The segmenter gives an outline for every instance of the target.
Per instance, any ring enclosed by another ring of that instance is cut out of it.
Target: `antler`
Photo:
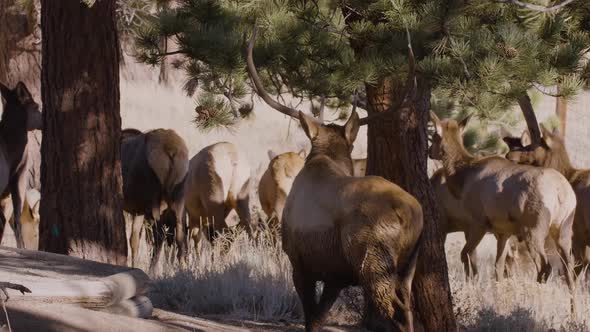
[[[406,32],[408,44],[408,49],[409,67],[408,74],[406,82],[404,89],[403,98],[400,98],[398,102],[393,105],[385,111],[371,114],[364,118],[360,119],[360,125],[365,125],[374,120],[380,118],[389,113],[407,105],[413,98],[415,94],[416,88],[416,77],[415,72],[416,62],[415,57],[412,46],[410,32],[406,27]]]
[[[299,112],[295,109],[286,106],[281,104],[273,99],[268,93],[263,86],[259,76],[256,69],[253,59],[253,50],[256,38],[257,32],[257,26],[255,25],[248,45],[246,63],[247,61],[247,69],[250,77],[255,87],[256,87],[257,93],[267,104],[276,110],[284,114],[297,119],[299,118],[298,116]]]

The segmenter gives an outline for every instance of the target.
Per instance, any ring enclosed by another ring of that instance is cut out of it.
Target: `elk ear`
[[[529,131],[525,129],[522,134],[520,140],[520,144],[524,147],[529,145],[533,143],[532,142]]]
[[[267,152],[267,153],[269,160],[271,160],[275,158],[278,154],[273,151],[269,149]]]
[[[441,122],[437,115],[432,111],[430,111],[430,117],[435,127],[436,133],[440,136],[442,136],[442,127]]]
[[[24,103],[32,100],[33,99],[31,94],[26,86],[23,82],[18,82],[14,90],[18,100],[21,104],[25,104]]]
[[[303,112],[299,111],[299,117],[300,123],[304,131],[309,139],[312,140],[318,135],[319,131],[319,125],[313,118],[306,115]]]
[[[462,134],[463,132],[473,115],[473,113],[472,113],[467,116],[461,121],[460,121],[458,125],[460,130]]]
[[[553,133],[549,130],[548,130],[544,124],[540,124],[541,131],[542,133],[543,139],[547,146],[551,148],[552,147],[554,138],[553,137]]]
[[[345,125],[345,135],[347,140],[349,144],[352,144],[355,140],[357,136],[359,129],[360,126],[359,121],[359,117],[357,112],[353,111],[346,124]]]
[[[304,159],[307,157],[307,154],[305,149],[301,149],[298,153],[298,155]]]

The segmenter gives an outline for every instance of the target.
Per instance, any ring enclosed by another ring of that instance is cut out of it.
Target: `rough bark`
[[[565,142],[566,134],[567,112],[567,101],[565,98],[561,97],[557,97],[556,100],[556,116],[558,117],[559,121],[559,134]],[[558,93],[559,95],[560,91],[559,85],[557,88],[557,95]]]
[[[40,236],[40,249],[47,251],[115,264],[126,264],[127,246],[122,208],[122,187],[120,157],[121,120],[119,98],[119,71],[118,44],[115,17],[115,0],[99,0],[90,8],[78,0],[42,0],[43,61],[42,72],[42,94],[44,109],[44,126],[42,146],[42,165],[41,176],[42,188]]]
[[[415,310],[416,327],[419,331],[420,323],[424,331],[456,331],[456,324],[454,316],[444,246],[444,236],[440,228],[438,211],[427,173],[427,151],[428,147],[427,126],[429,119],[431,89],[425,82],[419,79],[415,103],[368,125],[368,146],[367,175],[379,175],[397,184],[416,197],[422,205],[424,213],[424,228],[418,268],[413,285],[413,302]],[[385,79],[375,86],[366,85],[369,112],[385,112],[396,98],[401,98],[395,93],[403,90],[393,84],[391,80]]]
[[[541,134],[538,122],[528,93],[526,93],[518,98],[518,103],[521,109],[523,115],[525,119],[530,135],[532,144],[536,145],[540,144],[541,140]]]
[[[35,1],[33,6],[28,11],[18,5],[16,0],[1,0],[0,5],[0,82],[13,88],[19,81],[24,81],[36,102],[40,103],[41,47],[41,34],[39,12],[39,2]],[[30,163],[28,187],[40,190],[40,165],[41,161],[40,150],[41,133],[37,131],[28,133],[28,143],[27,147],[28,159]]]

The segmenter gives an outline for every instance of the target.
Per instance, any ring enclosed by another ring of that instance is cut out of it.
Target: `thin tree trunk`
[[[559,131],[562,138],[565,142],[566,134],[567,112],[567,102],[565,98],[561,97],[557,97],[556,100],[556,116],[558,117],[559,121]],[[557,94],[561,93],[560,92],[560,88],[558,84],[557,90]]]
[[[44,126],[42,146],[42,188],[40,238],[40,250],[70,255],[103,262],[118,264],[126,264],[127,246],[122,208],[122,188],[120,158],[121,123],[119,97],[118,45],[115,18],[115,0],[98,0],[89,8],[79,0],[42,0],[43,55],[42,78],[42,93],[44,108]]]
[[[521,109],[523,115],[525,119],[530,135],[532,144],[536,145],[540,144],[541,140],[541,135],[539,126],[528,92],[518,98],[518,103]]]
[[[159,79],[159,83],[164,85],[168,85],[169,83],[169,77],[167,69],[168,64],[167,61],[167,57],[164,57],[161,62],[160,66]],[[163,50],[164,53],[166,53],[168,49],[168,40],[165,36],[160,39],[161,46]]]
[[[40,80],[41,72],[41,35],[39,11],[39,2],[36,0],[28,12],[14,0],[0,0],[0,82],[10,87],[14,87],[20,81],[24,82],[36,101],[41,104]],[[41,161],[40,150],[41,133],[38,131],[28,132],[27,155],[29,171],[28,188],[40,189],[40,165]]]
[[[439,217],[434,196],[427,173],[427,126],[429,119],[431,89],[424,81],[419,80],[416,102],[410,107],[402,109],[389,116],[384,117],[368,125],[368,146],[367,175],[379,175],[397,184],[416,197],[422,205],[424,213],[424,228],[418,268],[413,284],[413,300],[418,331],[421,323],[424,331],[457,331],[453,310],[444,245],[444,237],[439,224]],[[394,100],[401,97],[394,94],[402,89],[393,85],[391,80],[385,79],[376,86],[366,85],[369,112],[381,112],[387,110]]]

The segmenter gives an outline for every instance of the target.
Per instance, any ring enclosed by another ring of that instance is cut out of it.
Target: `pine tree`
[[[570,96],[582,86],[582,66],[588,38],[581,28],[584,19],[570,19],[574,14],[570,6],[543,12],[540,4],[532,10],[516,0],[351,0],[345,1],[323,0],[310,1],[300,0],[182,0],[175,8],[161,12],[156,23],[143,29],[136,43],[138,60],[155,65],[170,54],[184,54],[186,61],[177,64],[188,74],[185,90],[191,95],[200,89],[199,99],[217,107],[217,111],[200,114],[196,120],[202,127],[214,124],[231,124],[230,116],[236,121],[239,115],[235,110],[248,93],[256,92],[246,68],[244,50],[255,25],[260,30],[253,57],[264,87],[280,100],[283,94],[328,105],[337,110],[348,108],[354,99],[368,111],[368,155],[367,174],[379,175],[396,183],[418,198],[424,209],[425,227],[419,268],[415,279],[414,300],[418,319],[428,331],[455,331],[442,234],[438,226],[438,213],[426,172],[427,128],[432,96],[454,102],[453,113],[477,112],[483,126],[492,121],[505,121],[513,105],[519,104],[528,119],[533,113],[528,91],[535,88],[549,94],[544,87],[560,84],[562,95]],[[157,42],[162,36],[175,39],[179,49],[164,51]],[[412,62],[408,55],[408,41],[412,47],[415,61],[415,78],[408,74]],[[490,148],[494,139],[477,142],[479,147]],[[225,121],[211,121],[212,113]]]

